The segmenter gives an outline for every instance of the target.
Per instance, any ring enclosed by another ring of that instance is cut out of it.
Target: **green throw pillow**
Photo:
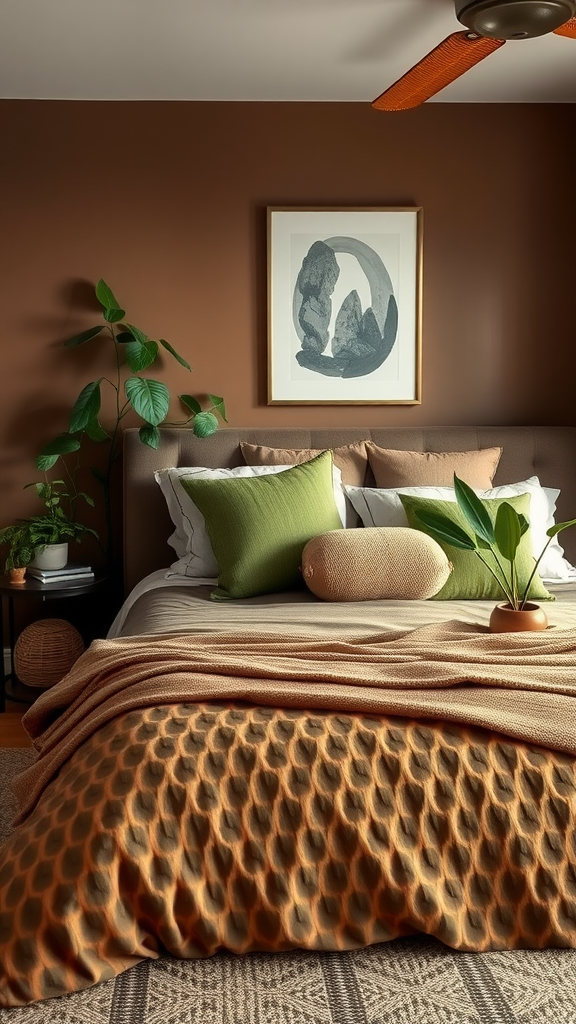
[[[432,599],[437,600],[464,599],[494,599],[498,601],[506,601],[505,595],[492,576],[474,552],[454,547],[447,543],[438,541],[455,568],[445,584]],[[404,494],[399,494],[410,527],[429,533],[428,529],[415,517],[418,510],[440,513],[448,516],[470,535],[472,531],[456,503],[432,498],[428,499]],[[520,590],[526,585],[535,563],[529,529],[521,539],[516,558]],[[487,499],[483,501],[493,521],[499,506],[503,501],[508,501],[516,511],[523,514],[529,519],[530,497],[527,493],[516,496],[498,499]],[[530,587],[529,596],[532,600],[554,600],[536,572]],[[490,552],[482,552],[490,564],[496,564]],[[505,569],[510,563],[503,562]]]
[[[307,462],[274,475],[202,480],[183,477],[181,483],[204,517],[207,530],[219,568],[218,588],[210,595],[215,600],[239,599],[303,586],[300,565],[303,548],[313,536],[342,527],[333,492],[331,452],[327,451]]]

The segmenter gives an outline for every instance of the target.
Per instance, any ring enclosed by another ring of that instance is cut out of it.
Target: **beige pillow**
[[[311,460],[326,449],[295,449],[277,448],[240,442],[240,447],[245,461],[248,466],[299,464]],[[331,449],[334,463],[340,469],[342,476],[343,485],[363,486],[368,466],[368,458],[366,448],[366,442],[363,440],[356,443]]]
[[[335,530],[315,536],[304,545],[301,563],[302,576],[309,589],[319,598],[329,601],[357,601],[383,599],[425,600],[436,594],[446,582],[452,570],[451,563],[439,544],[422,542],[433,540],[424,533],[407,527],[370,527],[358,529]]]
[[[378,488],[395,488],[407,486],[453,486],[454,472],[472,487],[484,490],[491,488],[493,480],[502,452],[502,447],[497,447],[460,452],[414,452],[382,448],[367,440],[366,445],[369,462]]]

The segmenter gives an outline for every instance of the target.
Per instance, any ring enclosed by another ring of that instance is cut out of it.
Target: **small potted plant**
[[[8,546],[8,552],[5,561],[5,570],[9,577],[11,583],[18,584],[24,583],[25,579],[26,567],[34,560],[35,550],[30,535],[29,525],[23,521],[0,530],[0,547]]]
[[[45,481],[24,485],[34,488],[46,507],[47,512],[19,520],[13,525],[0,530],[0,546],[8,545],[8,553],[5,563],[5,568],[12,578],[14,569],[23,569],[32,563],[40,568],[56,569],[65,566],[68,560],[68,541],[79,541],[84,533],[99,538],[95,530],[77,521],[75,517],[76,500],[81,497],[93,507],[94,501],[86,492],[77,492],[72,472],[69,488],[63,480]],[[64,511],[63,502],[68,504],[68,511]]]
[[[70,490],[64,480],[45,481],[26,485],[35,487],[37,495],[43,502],[47,510],[44,514],[28,517],[25,521],[29,528],[29,535],[35,551],[33,562],[38,568],[55,569],[64,567],[68,560],[68,541],[80,541],[83,534],[90,534],[98,540],[98,535],[95,530],[77,521],[75,516],[76,502],[80,497],[90,506],[94,505],[93,499],[86,492],[77,492],[73,473],[70,477]],[[64,511],[64,502],[68,507],[68,511]]]
[[[455,499],[467,525],[472,529],[470,534],[446,515],[420,510],[415,514],[431,536],[443,543],[474,552],[494,578],[502,592],[505,601],[494,608],[490,618],[490,631],[495,632],[509,632],[546,629],[548,624],[546,613],[540,606],[528,600],[531,584],[541,559],[553,537],[565,529],[576,524],[576,519],[553,525],[546,532],[549,539],[536,559],[527,583],[520,585],[516,562],[516,557],[521,539],[529,528],[529,520],[505,501],[500,504],[493,522],[482,499],[463,481],[454,474]],[[492,565],[484,556],[489,551],[494,559]]]

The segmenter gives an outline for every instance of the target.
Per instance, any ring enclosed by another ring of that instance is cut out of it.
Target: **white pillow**
[[[236,477],[249,477],[269,475],[287,471],[292,465],[254,466],[243,465],[235,468],[173,467],[156,471],[154,476],[162,491],[175,529],[167,541],[179,557],[171,565],[166,576],[181,576],[195,579],[207,584],[217,584],[219,568],[206,530],[204,517],[180,482],[181,477],[201,479],[220,479]],[[346,498],[342,483],[340,469],[333,464],[332,471],[334,497],[342,524],[346,525]]]
[[[454,489],[450,487],[421,486],[390,489],[366,488],[345,486],[346,493],[361,519],[364,527],[385,526],[408,526],[408,521],[399,497],[399,493],[455,501]],[[530,524],[534,556],[538,557],[548,539],[545,532],[555,523],[554,516],[559,490],[541,487],[538,476],[517,483],[497,486],[489,490],[476,490],[481,498],[503,498],[525,493],[530,494]],[[563,557],[563,550],[557,540],[553,538],[537,569],[541,578],[548,581],[565,580],[576,573],[576,569]]]

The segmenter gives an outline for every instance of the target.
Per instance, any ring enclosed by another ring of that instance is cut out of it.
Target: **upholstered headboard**
[[[232,467],[243,464],[239,442],[294,448],[324,448],[342,446],[368,437],[381,447],[415,451],[464,451],[501,445],[504,451],[495,477],[496,484],[517,482],[536,474],[543,485],[560,488],[562,493],[558,502],[557,522],[576,517],[576,428],[512,426],[492,427],[432,427],[355,429],[255,428],[226,428],[205,439],[196,438],[190,430],[166,428],[161,430],[162,439],[158,451],[140,443],[136,427],[124,431],[124,564],[126,593],[148,573],[169,565],[176,556],[166,540],[173,530],[162,494],[153,476],[155,470],[172,466]],[[562,535],[561,542],[569,559],[576,563],[576,528]]]

